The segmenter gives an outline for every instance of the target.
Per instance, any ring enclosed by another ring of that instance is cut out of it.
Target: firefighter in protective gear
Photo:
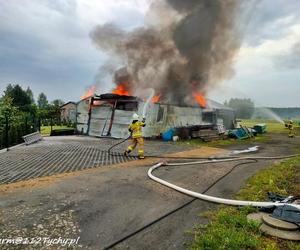
[[[132,123],[129,126],[129,130],[131,134],[131,142],[127,149],[124,153],[125,156],[128,156],[130,152],[134,150],[137,145],[138,149],[138,158],[140,159],[144,159],[144,140],[142,130],[142,128],[146,126],[145,122],[145,118],[142,119],[142,121],[139,121],[139,116],[136,114],[134,114]]]
[[[287,126],[289,131],[288,136],[291,138],[295,137],[294,130],[293,122],[291,119],[288,124],[288,126]]]

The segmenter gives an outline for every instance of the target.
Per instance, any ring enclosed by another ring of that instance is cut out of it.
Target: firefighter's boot
[[[127,150],[124,152],[124,156],[128,157],[131,151],[132,150]]]
[[[144,155],[140,155],[139,154],[138,159],[145,159],[145,156]]]

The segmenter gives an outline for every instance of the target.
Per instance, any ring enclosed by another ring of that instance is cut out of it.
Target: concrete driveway
[[[190,201],[192,198],[172,190],[148,179],[147,174],[148,167],[159,160],[150,158],[143,161],[133,161],[117,164],[67,173],[4,185],[0,185],[1,209],[1,220],[0,229],[2,238],[8,237],[41,238],[40,244],[25,245],[34,249],[67,249],[62,244],[52,245],[52,248],[46,245],[49,240],[61,237],[65,239],[77,239],[79,244],[71,244],[69,249],[102,249],[143,227],[154,220]],[[198,214],[210,208],[215,208],[216,205],[196,200],[190,204],[117,245],[113,248],[122,249],[185,249],[193,237],[188,231],[192,230],[193,225],[207,222]],[[183,167],[165,167],[155,172],[156,175],[177,184],[195,191],[202,192],[219,178],[228,172],[233,167],[232,163],[220,164],[181,166]],[[257,171],[269,165],[272,161],[262,161],[240,166],[210,189],[207,193],[223,197],[230,197],[240,189],[246,179]],[[197,155],[201,156],[222,155],[227,152],[223,149],[212,149],[203,147],[194,149],[157,142],[151,142],[154,151],[164,147],[163,153],[169,153],[179,156]],[[296,150],[287,140],[285,145],[282,140],[281,146],[269,144],[261,144],[262,148],[258,155],[292,153]],[[5,249],[25,249],[18,245],[3,245]],[[292,142],[299,146],[300,142],[298,138]]]

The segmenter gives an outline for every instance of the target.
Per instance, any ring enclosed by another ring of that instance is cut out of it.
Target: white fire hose
[[[228,159],[218,160],[219,159],[214,159],[206,161],[200,161],[180,163],[172,163],[160,162],[156,164],[149,168],[148,173],[149,178],[161,184],[171,188],[180,192],[199,199],[211,202],[229,205],[238,206],[245,206],[264,207],[281,206],[285,205],[289,205],[294,207],[300,210],[300,205],[293,204],[289,203],[271,202],[264,202],[248,201],[228,199],[221,198],[207,195],[192,191],[181,187],[166,181],[153,175],[152,172],[156,169],[160,168],[162,166],[175,166],[188,165],[201,164],[214,163],[234,161],[248,160],[271,159],[282,159],[291,158],[300,155],[289,155],[291,156],[268,157],[244,157]]]

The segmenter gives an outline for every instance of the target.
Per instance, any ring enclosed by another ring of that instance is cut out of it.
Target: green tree
[[[49,108],[49,112],[52,118],[53,118],[59,123],[61,122],[61,118],[60,120],[61,114],[61,110],[60,108],[64,103],[65,102],[59,99],[57,99],[53,101]]]
[[[62,106],[65,102],[63,100],[59,99],[56,99],[52,101],[52,104],[57,107],[58,107]]]
[[[32,103],[32,101],[29,95],[23,90],[21,86],[17,84],[15,85],[13,85],[9,84],[4,92],[4,98],[10,98],[12,102],[12,105],[16,107],[22,111],[26,111],[24,112],[30,111],[30,107]]]
[[[242,99],[238,98],[232,98],[227,102],[225,101],[224,105],[225,105],[235,110],[237,118],[246,119],[250,119],[252,116],[254,112],[255,107],[254,102],[250,99],[245,99],[247,98]]]
[[[38,97],[37,104],[38,104],[38,108],[41,109],[47,109],[48,105],[48,102],[47,97],[44,93],[40,93]]]
[[[3,97],[0,103],[0,149],[5,146],[5,147],[9,147],[10,141],[14,140],[14,138],[9,138],[12,136],[9,134],[11,126],[17,119],[18,110],[13,104],[13,99],[9,97]]]
[[[8,97],[5,97],[1,100],[0,105],[0,124],[6,123],[5,122],[6,117],[9,121],[9,122],[13,121],[16,115],[17,115],[18,110],[19,109],[14,106],[13,107],[13,102],[12,98]]]
[[[30,97],[31,103],[35,103],[34,96],[32,91],[29,86],[26,90],[26,94]]]

